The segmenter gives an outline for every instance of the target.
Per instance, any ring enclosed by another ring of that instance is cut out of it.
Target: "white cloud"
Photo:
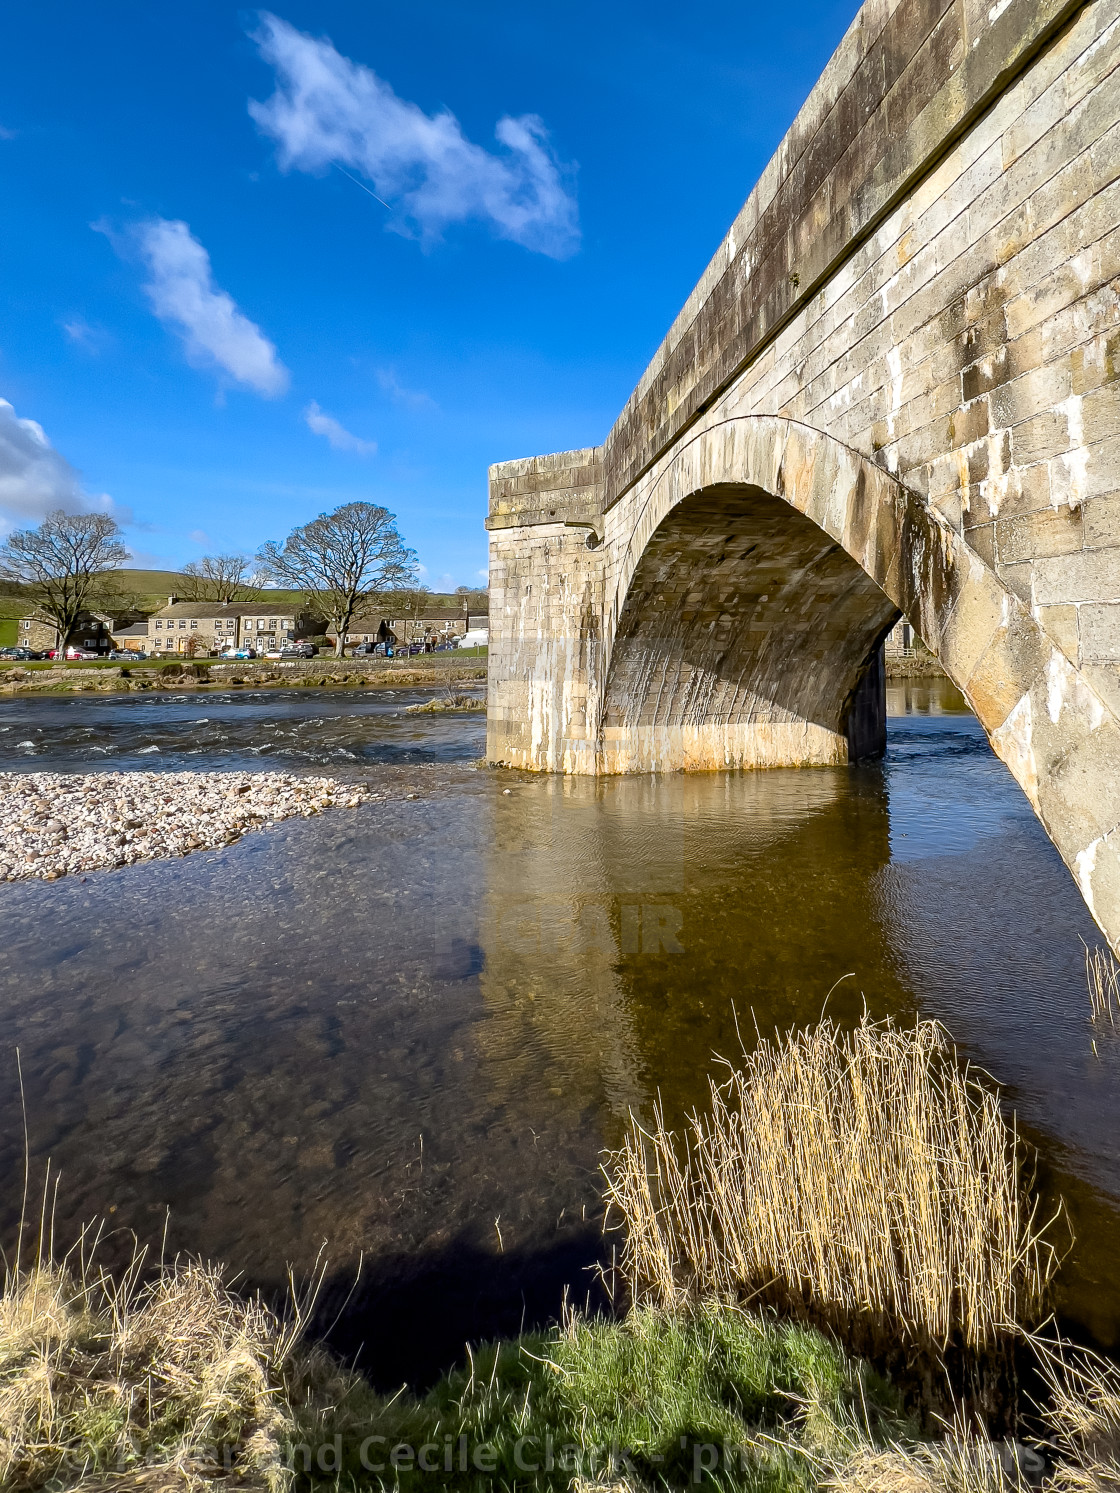
[[[51,444],[41,426],[32,419],[19,417],[10,403],[0,397],[0,524],[6,531],[16,524],[41,520],[48,512],[58,509],[71,513],[94,511],[108,513],[124,523],[130,520],[127,510],[119,510],[108,495],[92,496],[83,490],[78,473]]]
[[[93,355],[99,354],[105,345],[107,338],[102,329],[93,326],[83,317],[79,315],[60,323],[62,329],[70,341]]]
[[[203,530],[199,528],[191,531],[187,536],[190,542],[205,548],[210,546],[212,543],[210,536]]]
[[[377,442],[364,440],[352,434],[335,418],[323,412],[316,401],[312,401],[304,411],[304,419],[310,431],[327,439],[333,449],[350,452],[363,456],[374,455],[377,450]]]
[[[394,402],[405,407],[416,410],[436,407],[436,402],[430,395],[423,391],[409,389],[400,383],[394,369],[378,369],[376,375],[379,384],[383,391],[387,393]]]
[[[290,375],[277,356],[276,348],[253,322],[241,312],[232,298],[214,283],[208,251],[192,235],[186,222],[155,218],[137,225],[132,234],[151,277],[143,287],[157,317],[173,326],[183,340],[189,359],[196,364],[216,366],[240,383],[269,398],[285,392]]]
[[[262,56],[277,72],[277,89],[267,102],[250,101],[249,112],[262,131],[278,143],[281,167],[316,172],[333,164],[358,170],[376,187],[376,194],[399,210],[398,227],[413,225],[425,239],[438,238],[448,224],[475,218],[487,222],[498,236],[561,259],[576,251],[579,240],[576,203],[565,182],[565,173],[552,153],[544,123],[535,115],[501,118],[494,131],[502,151],[492,153],[466,139],[455,116],[446,111],[430,116],[414,103],[402,99],[370,69],[341,55],[328,40],[310,37],[266,11],[254,36]]]
[[[18,132],[4,127],[0,125],[0,140],[7,141],[15,139]]]

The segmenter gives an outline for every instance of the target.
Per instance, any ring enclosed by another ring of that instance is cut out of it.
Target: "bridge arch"
[[[1120,908],[1115,795],[1099,792],[1120,767],[1120,722],[1019,600],[935,510],[890,474],[828,434],[780,416],[713,417],[604,517],[604,548],[615,550],[605,609],[605,657],[595,770],[613,772],[842,762],[864,753],[875,725],[863,718],[879,642],[900,613],[909,619],[969,701],[994,748],[1019,783],[1106,931]]]
[[[900,0],[867,0],[600,445],[498,463],[491,469],[488,760],[540,771],[589,773],[675,766],[848,760],[875,741],[867,660],[895,609],[910,619],[964,693],[1072,871],[1093,913],[1120,954],[1120,183],[1117,0],[1026,0],[942,9],[937,20]],[[751,564],[805,581],[743,594],[730,583]]]

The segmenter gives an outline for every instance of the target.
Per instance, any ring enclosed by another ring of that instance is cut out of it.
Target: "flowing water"
[[[601,1258],[598,1156],[659,1093],[671,1115],[701,1100],[715,1053],[733,1056],[755,1032],[833,1016],[935,1015],[999,1081],[1040,1153],[1043,1192],[1065,1195],[1077,1237],[1059,1283],[1064,1320],[1105,1347],[1120,1344],[1120,1292],[1115,1269],[1120,1173],[1120,1042],[1092,1041],[1081,944],[1101,942],[1068,874],[959,695],[941,683],[891,686],[887,759],[861,768],[573,781],[482,771],[483,718],[404,715],[420,691],[380,695],[314,692],[7,700],[0,709],[0,765],[8,769],[276,765],[360,777],[405,762],[431,791],[259,832],[226,849],[57,883],[0,886],[3,1049],[0,1053],[0,1221],[10,1238],[20,1204],[23,1134],[14,1049],[20,1049],[33,1170],[60,1169],[56,1228],[63,1238],[88,1217],[230,1263],[252,1283],[280,1284],[288,1264],[306,1273],[324,1244],[339,1307],[365,1262],[334,1338],[386,1384],[429,1374],[473,1336],[510,1331],[596,1289],[587,1267]]]

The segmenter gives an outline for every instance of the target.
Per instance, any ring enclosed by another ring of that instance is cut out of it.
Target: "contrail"
[[[382,199],[374,192],[364,184],[347,172],[335,162],[336,169],[370,195],[376,200],[388,209],[392,210],[389,204]]]

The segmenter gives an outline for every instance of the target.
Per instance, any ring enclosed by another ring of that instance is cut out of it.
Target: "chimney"
[[[177,604],[178,598],[174,595],[169,595],[167,601],[167,605],[170,606]]]

